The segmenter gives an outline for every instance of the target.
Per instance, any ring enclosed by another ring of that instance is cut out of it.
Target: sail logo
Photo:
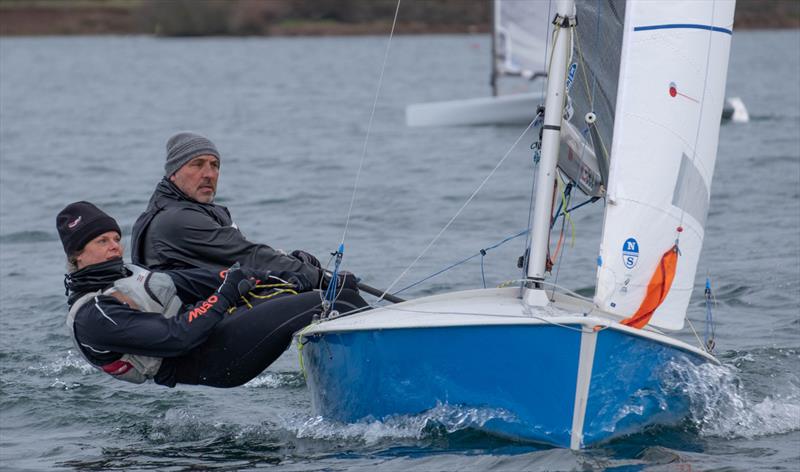
[[[573,63],[569,66],[565,87],[567,92],[569,92],[574,82],[576,69],[577,69],[577,63]]]
[[[638,243],[635,238],[628,238],[623,245],[622,251],[623,263],[626,268],[631,269],[637,265],[639,256],[639,247]]]

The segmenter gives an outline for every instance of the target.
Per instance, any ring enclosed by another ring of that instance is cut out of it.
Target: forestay
[[[673,0],[666,2],[627,2],[613,136],[604,226],[599,258],[595,302],[602,310],[625,317],[633,315],[642,304],[649,284],[666,253],[677,243],[679,254],[672,286],[650,320],[650,325],[669,330],[682,329],[692,291],[703,239],[713,170],[715,164],[735,3],[731,1],[696,0]]]

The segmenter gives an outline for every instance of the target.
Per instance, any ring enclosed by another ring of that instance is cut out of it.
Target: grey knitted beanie
[[[165,176],[170,177],[184,165],[192,159],[202,155],[211,155],[221,160],[218,150],[212,142],[206,138],[198,134],[190,132],[181,132],[171,137],[167,142],[166,147],[167,153],[165,165]]]

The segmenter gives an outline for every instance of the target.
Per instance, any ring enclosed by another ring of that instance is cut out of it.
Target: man
[[[295,251],[288,255],[269,246],[248,241],[234,223],[227,208],[214,203],[220,169],[221,156],[215,145],[205,137],[191,132],[181,132],[168,139],[164,178],[156,187],[146,210],[136,221],[132,230],[132,262],[153,269],[171,269],[197,267],[221,269],[238,262],[243,266],[269,271],[288,271],[303,274],[314,287],[319,287],[322,274],[319,262],[315,257],[303,251]],[[355,282],[345,278],[344,282],[354,289]]]

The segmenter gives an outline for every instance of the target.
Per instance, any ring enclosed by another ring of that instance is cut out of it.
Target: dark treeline
[[[0,0],[0,35],[74,34],[153,34],[165,36],[237,35],[291,35],[384,34],[394,15],[397,0]],[[427,33],[485,32],[490,30],[491,0],[404,0],[399,11],[397,33]],[[737,0],[736,28],[800,27],[800,0]]]
[[[393,19],[396,6],[396,0],[209,0],[201,2],[189,0],[144,0],[139,13],[144,24],[158,34],[167,35],[255,35],[321,33],[366,33],[383,31],[385,25]],[[488,25],[490,2],[483,0],[413,0],[402,3],[398,16],[398,21],[401,32],[435,31],[460,31],[487,30]]]

